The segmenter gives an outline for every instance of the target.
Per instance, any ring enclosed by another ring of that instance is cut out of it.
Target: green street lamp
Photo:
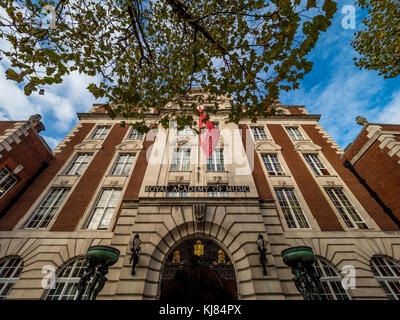
[[[305,246],[296,246],[283,250],[281,253],[283,262],[291,268],[292,272],[295,276],[293,279],[298,290],[302,295],[305,300],[324,300],[323,292],[324,292],[318,275],[313,265],[317,259],[311,247]]]
[[[97,296],[103,288],[105,283],[108,279],[104,276],[108,273],[108,267],[116,263],[118,260],[120,253],[118,249],[112,247],[106,246],[91,246],[88,250],[85,257],[88,262],[88,266],[85,271],[79,282],[78,287],[78,293],[77,300],[95,300]],[[91,278],[90,286],[87,288],[88,283]]]

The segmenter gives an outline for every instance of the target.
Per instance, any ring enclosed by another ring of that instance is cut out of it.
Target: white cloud
[[[62,139],[55,139],[55,138],[44,135],[42,135],[42,136],[47,143],[50,147],[52,149],[53,149],[58,145],[61,140]]]
[[[378,119],[379,121],[378,122],[394,124],[400,124],[400,90],[392,95],[392,99],[379,113]],[[373,122],[375,121],[370,121]]]

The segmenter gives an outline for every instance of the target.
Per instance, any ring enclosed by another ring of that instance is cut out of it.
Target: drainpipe
[[[348,160],[346,160],[343,164],[346,168],[350,170],[351,173],[357,178],[361,185],[363,185],[363,186],[379,205],[383,210],[384,212],[397,226],[400,230],[400,221],[394,214],[390,208],[385,205],[385,204],[380,198],[377,194],[367,183],[358,173]]]

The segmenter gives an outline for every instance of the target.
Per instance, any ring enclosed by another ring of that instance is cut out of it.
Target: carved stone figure
[[[194,204],[193,213],[194,217],[194,225],[195,233],[202,233],[204,228],[204,224],[206,212],[206,208],[205,204]]]
[[[365,117],[357,116],[355,120],[356,120],[357,124],[364,126],[368,124],[368,122],[366,118]]]

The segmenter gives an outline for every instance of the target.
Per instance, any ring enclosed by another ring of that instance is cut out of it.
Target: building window
[[[189,192],[167,192],[166,195],[168,197],[189,197]]]
[[[208,192],[208,197],[229,197],[229,192]]]
[[[46,228],[64,200],[70,190],[66,188],[52,188],[48,193],[40,205],[36,209],[32,215],[25,228],[30,229],[35,229]]]
[[[390,300],[400,300],[400,266],[396,263],[390,259],[383,256],[374,256],[371,260],[371,268],[374,275],[376,279]]]
[[[286,112],[280,109],[275,111],[277,112],[274,114],[279,115],[286,115]]]
[[[81,153],[76,155],[76,156],[69,167],[68,168],[65,173],[67,175],[80,175],[84,171],[88,164],[91,160],[93,156],[93,154],[89,153]]]
[[[321,294],[328,300],[350,300],[351,298],[347,291],[343,288],[342,283],[342,279],[335,267],[328,262],[318,257],[315,263],[316,272],[320,277],[320,281],[324,292]]]
[[[277,155],[275,154],[261,154],[262,158],[267,171],[269,175],[273,176],[278,175],[284,175],[284,172],[280,163]]]
[[[97,201],[94,209],[93,209],[91,217],[87,225],[87,229],[107,229],[111,220],[121,194],[121,189],[103,189]]]
[[[94,139],[105,139],[106,136],[110,128],[109,126],[98,126],[93,133],[91,138]]]
[[[117,159],[111,173],[113,175],[128,175],[132,166],[134,159],[134,155],[132,154],[120,154]]]
[[[207,160],[207,171],[225,171],[223,151],[219,149],[215,149]]]
[[[252,132],[253,134],[254,140],[266,140],[267,138],[267,136],[263,127],[251,127]]]
[[[330,175],[328,170],[325,167],[319,158],[317,154],[305,154],[304,156],[307,162],[313,171],[317,176],[325,175]]]
[[[191,150],[187,148],[175,148],[173,151],[171,166],[170,170],[175,171],[190,171],[190,152]]]
[[[289,228],[309,228],[309,225],[303,213],[300,205],[298,201],[292,188],[276,188],[275,191],[278,201],[287,223]]]
[[[5,300],[8,295],[12,289],[15,283],[19,278],[20,273],[22,272],[23,266],[23,262],[22,258],[18,257],[5,257],[0,263],[0,300]]]
[[[75,300],[78,295],[78,284],[81,278],[84,274],[87,267],[87,263],[86,259],[82,258],[78,258],[69,264],[61,270],[56,279],[54,288],[50,289],[47,295],[46,300]],[[83,296],[84,299],[87,298],[87,292]],[[88,292],[89,287],[87,285],[87,290]]]
[[[286,127],[287,131],[289,135],[292,140],[304,140],[304,139],[298,127]]]
[[[362,219],[349,200],[341,188],[325,188],[326,191],[333,203],[336,208],[339,212],[346,224],[348,228],[368,229],[367,225]]]
[[[143,136],[142,134],[139,134],[137,130],[132,128],[131,129],[130,131],[127,139],[132,140],[142,140]]]
[[[5,168],[2,168],[0,171],[0,198],[2,197],[16,184],[17,180],[14,175]]]

